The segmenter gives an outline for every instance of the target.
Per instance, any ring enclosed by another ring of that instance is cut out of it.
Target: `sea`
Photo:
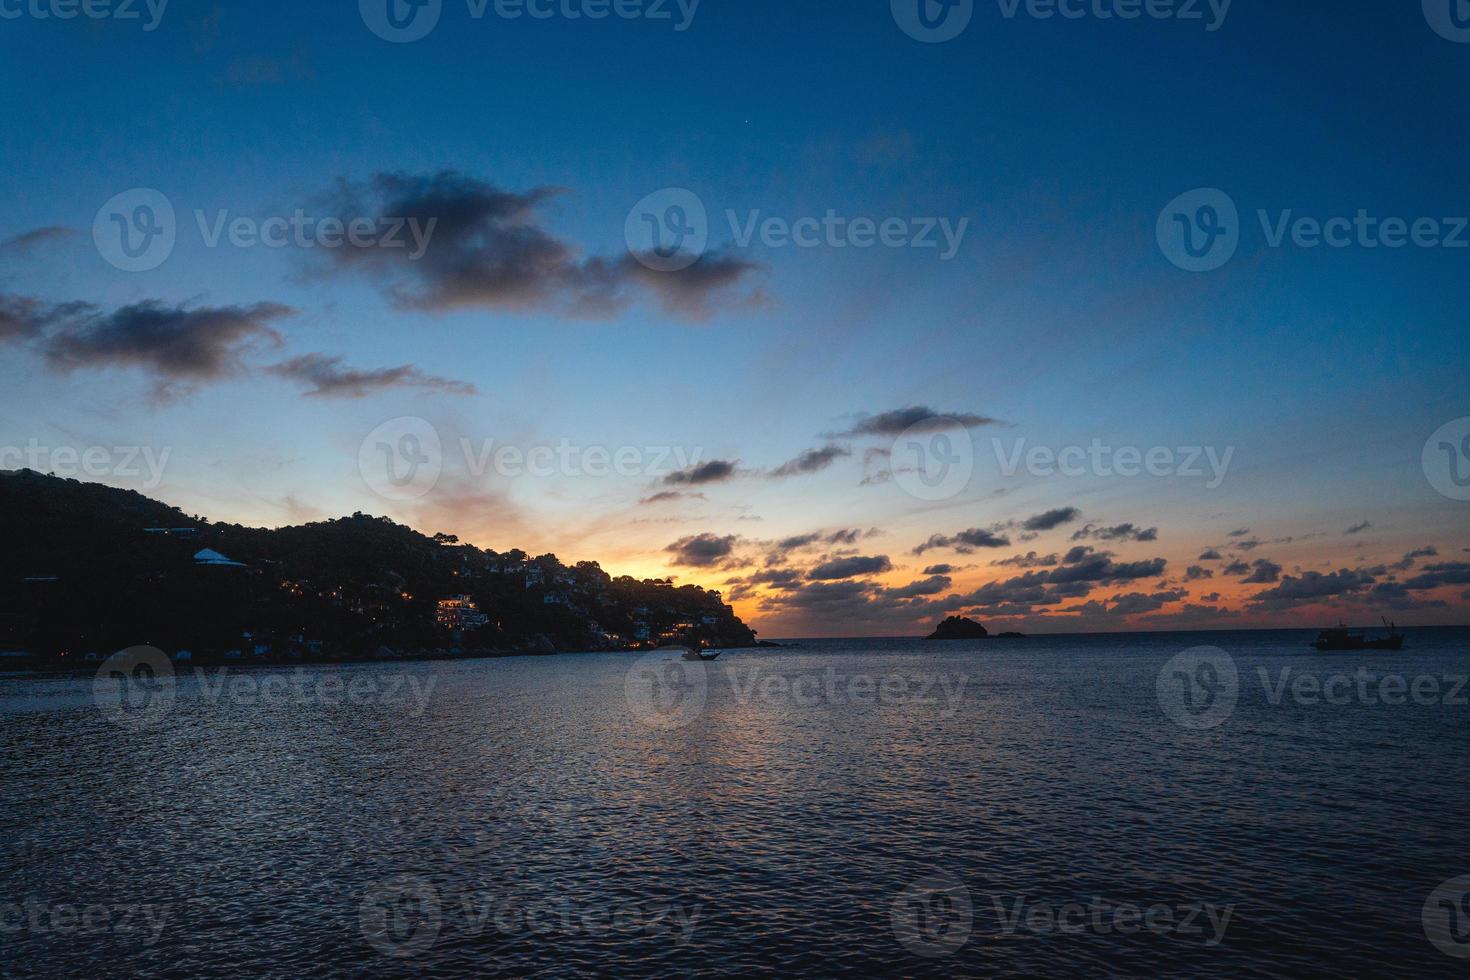
[[[931,642],[916,639],[802,640],[787,647],[724,651],[716,662],[686,663],[667,652],[437,662],[196,670],[148,650],[120,653],[94,675],[0,674],[0,973],[7,977],[594,976],[895,976],[1463,977],[1470,968],[1470,629],[1413,629],[1402,652],[1316,653],[1310,631],[1164,633]]]

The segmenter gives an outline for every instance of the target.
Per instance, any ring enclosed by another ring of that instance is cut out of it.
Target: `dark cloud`
[[[971,554],[975,549],[1008,547],[1012,544],[1010,539],[991,530],[972,528],[950,536],[935,534],[927,541],[914,549],[913,554],[921,555],[929,550],[941,548],[951,548],[961,554]]]
[[[1227,564],[1223,570],[1223,574],[1227,576],[1237,576],[1246,575],[1251,572],[1251,567],[1249,563],[1239,560],[1233,560]]]
[[[352,369],[343,365],[343,358],[312,352],[272,366],[268,370],[275,375],[312,386],[305,394],[309,397],[360,398],[383,391],[400,388],[418,388],[462,395],[476,394],[475,385],[426,374],[410,364],[392,368],[369,370]]]
[[[32,297],[7,294],[0,294],[0,343],[31,340],[39,337],[47,328],[77,315],[84,315],[92,310],[85,304],[50,305]]]
[[[639,295],[655,300],[666,312],[686,319],[705,320],[720,306],[747,306],[764,298],[738,288],[759,268],[750,262],[710,252],[689,268],[678,272],[654,272],[629,255],[583,258],[576,248],[541,226],[541,210],[565,191],[545,186],[518,194],[456,172],[444,171],[433,175],[379,174],[365,186],[340,181],[332,195],[340,214],[404,221],[428,233],[428,245],[416,259],[414,248],[387,248],[379,242],[331,250],[328,258],[341,270],[357,271],[374,279],[399,307],[435,311],[469,308],[512,309],[549,309],[570,315],[602,317],[618,314]]]
[[[885,572],[892,569],[892,563],[886,554],[877,556],[855,556],[830,560],[818,565],[808,573],[808,577],[815,581],[826,581],[847,579]]]
[[[1228,532],[1228,536],[1234,538],[1244,537],[1250,534],[1251,528],[1240,528]]]
[[[1023,521],[1022,528],[1027,531],[1047,531],[1078,519],[1082,514],[1075,506],[1047,511],[1033,516]]]
[[[1372,528],[1372,524],[1366,520],[1351,526],[1344,530],[1344,535],[1350,536],[1359,534]]]
[[[1126,616],[1159,611],[1164,605],[1184,599],[1185,594],[1177,591],[1162,591],[1150,594],[1134,592],[1123,595],[1115,595],[1109,601],[1108,613],[1117,616]]]
[[[1004,559],[990,561],[990,566],[1008,566],[1026,568],[1052,567],[1058,565],[1062,559],[1056,554],[1039,555],[1034,550],[1024,555],[1017,555]]]
[[[703,494],[683,491],[661,491],[639,500],[640,505],[651,505],[685,499],[707,499]]]
[[[685,537],[667,546],[664,550],[674,555],[673,564],[691,567],[709,567],[720,563],[731,555],[739,539],[734,535],[722,537],[707,533]]]
[[[1251,574],[1242,581],[1246,584],[1267,584],[1274,583],[1280,580],[1282,566],[1267,559],[1258,559],[1253,562]]]
[[[838,459],[852,456],[851,449],[836,445],[829,445],[821,448],[806,450],[797,457],[771,471],[771,477],[780,478],[815,473],[825,469]]]
[[[1222,560],[1223,556],[1218,550],[1212,548],[1206,550],[1199,556],[1197,560],[1202,561],[1217,561]]]
[[[37,247],[52,242],[69,238],[75,234],[74,230],[61,226],[46,226],[22,233],[0,242],[0,252],[11,252],[21,254],[27,254]]]
[[[941,431],[959,426],[967,429],[990,425],[1000,424],[996,419],[968,413],[957,413],[943,415],[923,406],[911,406],[874,415],[863,415],[847,430],[832,434],[831,438],[874,436],[894,437],[918,426],[918,431]]]
[[[955,566],[948,564],[936,564],[924,568],[922,574],[929,576],[944,576],[952,574],[955,570]]]
[[[1404,584],[1407,588],[1415,590],[1427,590],[1449,585],[1470,585],[1470,563],[1462,562],[1450,562],[1426,565],[1419,574],[1407,580]]]
[[[1193,581],[1212,578],[1214,574],[1213,570],[1197,565],[1193,565],[1186,568],[1186,580]]]
[[[1374,578],[1368,570],[1352,569],[1342,569],[1326,574],[1309,570],[1298,576],[1285,576],[1277,586],[1253,596],[1251,602],[1257,606],[1269,609],[1282,609],[1313,603],[1362,592],[1374,583]]]
[[[1418,559],[1428,557],[1437,557],[1440,553],[1432,546],[1427,546],[1422,548],[1414,549],[1406,553],[1401,560],[1392,566],[1399,570],[1407,570],[1413,567]]]
[[[737,475],[739,461],[713,460],[708,462],[670,473],[662,481],[666,486],[697,486],[729,481]]]
[[[893,589],[885,589],[881,591],[884,597],[898,599],[937,595],[949,589],[953,582],[948,576],[937,575],[928,578],[912,582],[905,586]]]
[[[168,306],[148,301],[104,314],[94,310],[70,320],[64,328],[47,336],[40,347],[51,367],[64,371],[85,368],[138,366],[145,368],[166,379],[185,381],[215,380],[242,372],[244,354],[260,345],[279,347],[283,338],[269,324],[294,314],[294,309],[277,303],[259,303],[249,306],[203,307],[192,308]]]
[[[1241,540],[1234,543],[1233,547],[1246,552],[1252,551],[1266,544],[1266,542],[1256,538],[1250,538],[1245,540]]]
[[[1143,529],[1130,522],[1111,526],[1100,526],[1089,523],[1072,535],[1071,540],[1076,541],[1091,539],[1107,541],[1128,540],[1143,542],[1157,541],[1158,527]]]

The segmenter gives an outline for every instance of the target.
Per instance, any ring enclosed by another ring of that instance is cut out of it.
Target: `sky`
[[[1466,397],[1470,182],[1470,37],[1448,3],[1082,2],[671,0],[334,0],[322,3],[0,0],[0,193],[0,470],[23,466],[137,490],[213,520],[274,527],[367,512],[500,551],[515,548],[718,589],[764,637],[919,634],[949,614],[1035,632],[1313,625],[1335,622],[1470,623],[1470,403]]]

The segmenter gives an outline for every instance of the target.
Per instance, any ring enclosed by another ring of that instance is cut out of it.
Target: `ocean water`
[[[808,641],[795,648],[730,651],[713,664],[686,667],[661,654],[193,672],[147,683],[17,674],[0,677],[0,971],[9,976],[591,975],[834,975],[1463,976],[1470,963],[1470,789],[1470,630],[1417,630],[1402,653],[1316,654],[1301,631],[1044,638],[991,642]]]

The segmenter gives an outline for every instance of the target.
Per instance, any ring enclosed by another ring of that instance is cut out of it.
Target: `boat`
[[[708,654],[704,654],[692,649],[684,652],[682,659],[686,661],[702,661],[706,662],[715,660],[721,655],[718,651]]]
[[[1341,623],[1336,627],[1322,630],[1312,646],[1319,651],[1394,650],[1402,650],[1406,636],[1397,630],[1395,624],[1384,619],[1387,635],[1370,639],[1364,633],[1351,631]]]

